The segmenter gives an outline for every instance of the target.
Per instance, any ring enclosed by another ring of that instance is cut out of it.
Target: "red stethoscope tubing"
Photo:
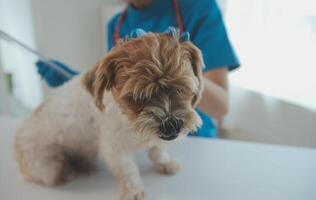
[[[121,14],[116,27],[115,28],[113,36],[113,44],[114,44],[121,39],[120,34],[123,23],[125,20],[127,16],[128,9],[126,8]],[[184,32],[184,28],[182,18],[179,4],[177,0],[173,0],[173,3],[175,11],[177,23],[178,27],[180,31],[180,33],[182,33]]]

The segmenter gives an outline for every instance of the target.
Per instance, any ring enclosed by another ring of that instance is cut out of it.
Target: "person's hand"
[[[67,76],[54,68],[50,66],[50,64],[45,62],[41,60],[36,61],[37,71],[41,76],[47,83],[50,87],[57,87],[63,85],[63,84],[71,79],[71,77],[75,76],[79,73],[73,70],[69,67],[62,63],[58,61],[52,60],[51,62],[55,64],[56,66],[60,67],[60,69],[66,72],[70,76]]]

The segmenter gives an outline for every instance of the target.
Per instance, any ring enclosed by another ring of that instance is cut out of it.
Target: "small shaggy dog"
[[[149,157],[158,171],[165,174],[175,174],[180,168],[178,163],[170,158],[164,148],[171,141],[196,131],[201,124],[201,120],[194,109],[200,100],[203,86],[202,79],[202,68],[203,64],[200,51],[189,41],[180,41],[178,33],[171,35],[166,33],[158,34],[149,33],[143,36],[120,43],[103,59],[87,72],[55,91],[54,95],[44,101],[32,114],[17,131],[15,146],[16,158],[20,167],[20,171],[27,181],[47,186],[56,186],[71,180],[80,173],[86,172],[93,168],[94,159],[99,154],[119,183],[122,200],[135,200],[144,199],[144,190],[137,166],[133,160],[134,152],[142,148],[147,150]]]

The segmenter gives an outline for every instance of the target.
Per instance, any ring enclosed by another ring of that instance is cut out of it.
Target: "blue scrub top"
[[[218,68],[227,67],[230,71],[236,69],[240,64],[229,41],[223,21],[221,13],[215,0],[178,0],[184,28],[186,32],[190,33],[192,42],[202,51],[203,56],[206,67],[205,67],[204,72]],[[120,34],[123,37],[130,33],[134,28],[140,28],[146,31],[160,33],[165,31],[170,26],[177,27],[176,15],[172,0],[154,0],[151,4],[143,9],[135,9],[131,6],[128,6],[127,17],[123,23]],[[198,112],[203,122],[203,125],[195,135],[203,137],[216,137],[217,131],[213,122],[207,115],[198,110]],[[113,46],[113,35],[121,13],[119,13],[112,18],[107,27],[108,33],[108,45],[109,51]]]

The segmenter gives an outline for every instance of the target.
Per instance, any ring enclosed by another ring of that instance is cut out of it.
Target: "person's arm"
[[[218,120],[220,119],[225,115],[226,115],[229,109],[228,90],[228,79],[227,75],[228,73],[228,69],[226,68],[218,68],[220,69],[215,69],[205,73],[204,76],[204,90],[201,101],[199,105],[199,109],[206,114]]]

